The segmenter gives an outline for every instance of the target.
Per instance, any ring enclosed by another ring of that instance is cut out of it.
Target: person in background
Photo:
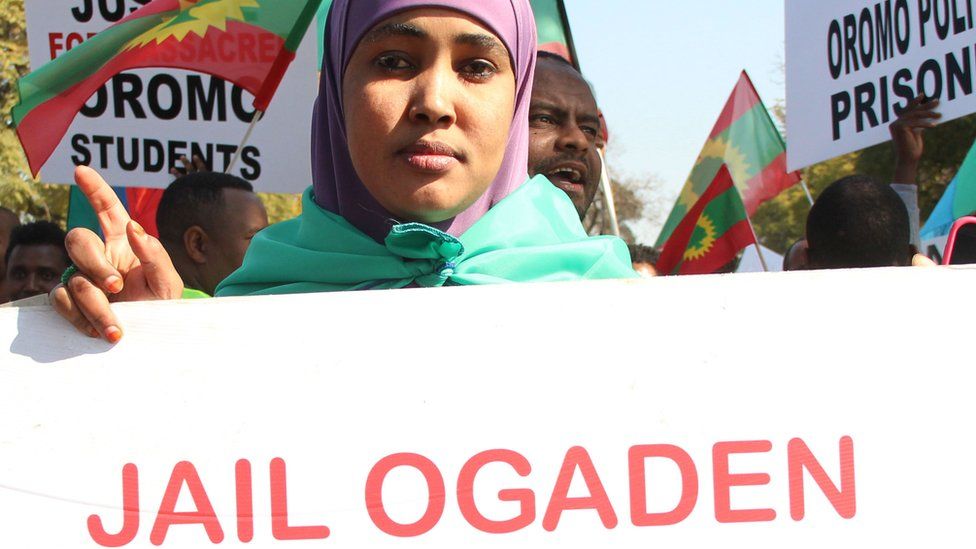
[[[3,275],[6,271],[3,257],[8,247],[11,234],[14,228],[20,225],[20,220],[16,213],[4,207],[0,207],[0,296],[2,296],[2,285]]]
[[[918,204],[918,184],[917,179],[918,167],[924,151],[924,132],[938,124],[941,114],[936,111],[940,103],[937,99],[929,99],[920,95],[910,102],[889,127],[895,154],[895,168],[891,188],[904,205],[908,218],[908,231],[912,253],[920,247],[919,229],[920,225],[920,214]],[[793,244],[784,257],[784,270],[789,271],[816,268],[809,253],[809,243],[805,238]],[[851,210],[849,214],[866,222],[870,220],[866,214],[875,207],[868,202],[858,201],[866,210],[859,214]],[[843,263],[849,266],[881,266],[867,258],[859,262],[850,258]],[[907,265],[928,266],[932,263],[921,256],[909,256]],[[879,224],[881,219],[891,220],[893,205],[887,204],[878,208],[888,208],[879,212]],[[897,262],[903,265],[902,246],[897,244]],[[887,257],[881,263],[888,266],[895,258]],[[859,228],[865,236],[872,231],[865,226]],[[880,195],[889,195],[875,190]],[[852,188],[848,194],[855,194]],[[862,182],[861,190],[866,188]],[[808,218],[808,235],[810,223]],[[839,181],[830,186],[838,185]]]
[[[783,258],[783,271],[790,271],[803,270],[807,264],[807,244],[806,239],[800,239],[790,246]]]
[[[831,269],[910,266],[916,250],[911,243],[909,214],[898,194],[889,186],[867,176],[850,176],[834,182],[820,195],[809,214],[806,230],[806,261],[799,262],[809,269]]]
[[[530,141],[529,146],[529,175],[545,175],[553,184],[569,196],[581,219],[592,203],[600,183],[602,164],[596,145],[600,137],[600,113],[590,85],[570,62],[555,54],[543,51],[538,54],[535,78],[529,113]]]
[[[264,205],[254,192],[251,184],[235,176],[212,172],[197,172],[177,178],[164,192],[157,211],[157,224],[161,240],[185,286],[183,298],[193,298],[213,295],[218,284],[240,266],[253,236],[268,225],[268,218]]]
[[[3,283],[3,301],[16,301],[40,295],[46,295],[60,283],[61,274],[68,268],[70,261],[65,248],[65,233],[57,224],[47,221],[40,221],[15,227],[11,234],[9,244],[4,255],[6,267]]]
[[[655,266],[660,256],[660,252],[653,247],[637,244],[629,245],[633,267],[636,272],[644,278],[650,278],[658,276],[658,274]]]

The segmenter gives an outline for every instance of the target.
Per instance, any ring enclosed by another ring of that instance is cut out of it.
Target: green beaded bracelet
[[[66,286],[69,280],[69,279],[79,272],[79,270],[76,265],[72,263],[61,275],[61,283]]]

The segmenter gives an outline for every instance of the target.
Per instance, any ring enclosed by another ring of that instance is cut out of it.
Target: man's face
[[[213,224],[218,228],[209,234],[213,250],[208,252],[206,268],[209,272],[207,284],[213,287],[201,289],[212,294],[217,284],[241,266],[246,252],[254,235],[269,225],[266,209],[259,197],[254,193],[237,189],[224,189],[223,194],[224,208],[220,219]]]
[[[63,250],[56,246],[48,244],[38,245],[18,245],[11,253],[7,267],[4,288],[9,300],[14,301],[48,293],[60,282],[61,275],[68,267]]]
[[[589,87],[582,77],[570,67],[558,61],[542,58],[537,65],[529,117],[530,125],[529,173],[533,176],[541,174],[546,176],[558,187],[567,193],[582,218],[592,202],[600,181],[602,165],[596,146],[600,130],[599,113],[595,99]]]

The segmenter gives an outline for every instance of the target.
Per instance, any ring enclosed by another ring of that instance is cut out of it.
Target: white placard
[[[972,0],[786,0],[786,42],[788,165],[793,170],[889,140],[888,127],[908,101],[920,94],[940,99],[943,122],[976,112],[974,85],[976,79],[976,16]]]
[[[443,548],[638,547],[823,548],[959,546],[969,533],[976,489],[971,423],[975,413],[970,323],[976,270],[896,269],[867,271],[690,277],[644,281],[407,290],[117,305],[127,335],[116,348],[77,334],[45,307],[0,311],[0,546],[22,549],[129,547],[201,548],[218,541],[229,547]]]
[[[171,181],[170,167],[176,165],[180,156],[198,154],[212,160],[212,169],[223,172],[240,143],[253,115],[252,96],[237,87],[206,75],[173,69],[143,69],[123,73],[110,81],[88,101],[41,172],[43,182],[71,183],[76,164],[87,164],[99,170],[111,185],[165,188]],[[310,119],[317,86],[315,31],[311,29],[305,39],[278,90],[265,117],[259,123],[233,172],[253,184],[257,191],[299,193],[310,184]],[[31,0],[25,3],[31,66],[37,68],[145,4],[147,0]]]

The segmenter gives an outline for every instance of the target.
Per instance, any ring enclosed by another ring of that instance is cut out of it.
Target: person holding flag
[[[570,201],[543,177],[527,179],[528,119],[537,43],[529,0],[335,0],[326,29],[328,48],[323,63],[320,91],[313,116],[313,185],[303,196],[303,213],[299,218],[267,228],[256,236],[241,267],[218,287],[217,296],[225,296],[635,277],[625,243],[615,237],[588,237]],[[67,248],[76,266],[65,273],[64,283],[50,295],[56,310],[84,333],[117,342],[123,335],[109,302],[177,298],[184,287],[161,245],[130,220],[114,193],[93,169],[79,167],[75,178],[98,214],[106,240],[80,228],[69,235]]]

